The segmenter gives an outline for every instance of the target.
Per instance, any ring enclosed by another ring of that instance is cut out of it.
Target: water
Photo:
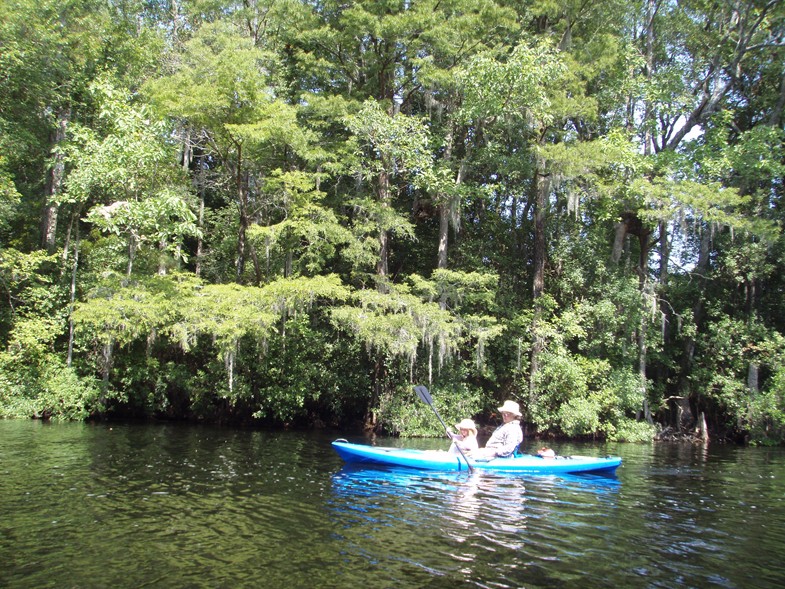
[[[13,588],[247,588],[443,588],[678,587],[770,588],[785,586],[785,573],[780,555],[785,546],[785,450],[777,449],[674,445],[559,445],[560,454],[618,454],[625,459],[615,478],[423,473],[405,470],[356,468],[343,465],[328,443],[339,434],[251,431],[187,425],[127,425],[45,424],[29,421],[0,421],[0,587]],[[444,440],[417,441],[419,447],[447,447]],[[402,445],[399,440],[379,440],[385,444]]]

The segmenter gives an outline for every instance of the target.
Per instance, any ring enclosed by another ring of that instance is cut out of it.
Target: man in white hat
[[[504,423],[495,430],[487,442],[484,448],[478,451],[478,459],[489,460],[498,457],[507,458],[513,456],[518,447],[523,442],[523,433],[521,428],[519,419],[522,415],[520,411],[518,403],[508,400],[499,408]]]

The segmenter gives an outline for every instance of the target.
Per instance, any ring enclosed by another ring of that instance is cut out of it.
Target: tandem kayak
[[[440,450],[424,450],[377,446],[351,443],[343,439],[332,441],[332,446],[345,462],[407,467],[426,470],[451,471],[463,471],[473,469],[490,472],[532,474],[564,474],[587,473],[610,475],[621,465],[622,459],[618,457],[560,456],[553,458],[544,458],[532,455],[522,455],[510,458],[497,458],[486,461],[473,460],[469,456],[468,461],[460,455]]]

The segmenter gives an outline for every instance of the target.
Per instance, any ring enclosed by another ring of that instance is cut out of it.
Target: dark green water
[[[679,587],[778,588],[785,585],[785,451],[777,449],[643,445],[559,446],[561,454],[619,454],[625,459],[616,479],[541,476],[511,477],[461,473],[444,474],[346,468],[328,445],[337,434],[251,431],[179,425],[123,425],[45,424],[27,421],[0,421],[0,588],[252,588],[442,588]],[[419,447],[446,447],[446,441],[419,441]]]

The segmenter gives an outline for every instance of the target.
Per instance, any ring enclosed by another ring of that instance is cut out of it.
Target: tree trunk
[[[616,264],[620,261],[623,250],[624,239],[626,238],[627,232],[627,223],[623,220],[614,225],[614,242],[612,247],[611,260],[612,263]]]
[[[748,369],[748,374],[747,381],[748,389],[754,394],[759,393],[759,367],[758,363],[754,362],[750,362]]]
[[[648,352],[647,343],[647,315],[648,257],[648,233],[641,228],[639,232],[640,253],[637,271],[639,275],[639,291],[643,308],[637,332],[638,362],[638,370],[640,393],[643,399],[647,399],[647,356]],[[655,0],[646,0],[646,79],[651,81],[654,71],[654,16],[657,9]],[[647,124],[644,139],[644,155],[650,155],[655,151],[654,140]],[[651,102],[646,102],[644,116],[644,121],[649,122],[656,117],[656,111]],[[625,224],[625,231],[630,232],[630,219]],[[615,241],[613,255],[618,256],[617,249],[618,245]],[[619,239],[617,227],[617,241]]]
[[[438,245],[437,268],[442,269],[447,269],[447,263],[448,240],[449,220],[449,205],[445,202],[441,202],[438,207],[439,221],[439,238]]]
[[[783,76],[780,81],[780,90],[778,100],[769,117],[769,125],[773,127],[780,127],[783,119],[782,115],[785,108],[785,76]]]
[[[696,343],[694,337],[686,337],[684,344],[684,352],[682,360],[679,381],[680,398],[678,402],[679,415],[683,416],[686,412],[688,418],[679,419],[679,428],[694,423],[695,417],[689,404],[690,390],[690,377],[693,365]],[[709,261],[710,247],[712,239],[711,227],[707,227],[702,235],[700,252],[698,262],[694,272],[700,282],[708,269]],[[703,297],[699,294],[693,306],[693,320],[696,332],[700,330],[704,312]]]
[[[658,282],[658,291],[663,292],[667,289],[669,278],[670,242],[668,236],[668,226],[666,221],[661,221],[659,225],[659,244],[660,268]],[[660,310],[663,316],[662,337],[662,341],[667,344],[670,338],[670,324],[671,310],[664,299],[660,303]]]
[[[52,254],[55,250],[56,244],[56,236],[59,208],[58,201],[62,191],[65,169],[64,155],[57,148],[66,140],[66,131],[70,120],[71,112],[70,107],[64,107],[58,114],[57,128],[52,138],[53,147],[52,167],[47,176],[46,189],[46,200],[42,216],[42,247]]]
[[[535,302],[544,294],[546,254],[546,220],[547,206],[551,183],[550,175],[544,171],[544,162],[538,158],[538,164],[535,177],[534,190],[535,205],[534,216],[534,241],[533,264],[533,298]]]
[[[67,366],[71,368],[73,356],[74,334],[75,328],[73,318],[73,312],[76,295],[76,283],[79,255],[80,242],[78,220],[75,227],[74,256],[70,288],[69,311],[69,333],[67,355]]]
[[[649,238],[652,231],[633,213],[624,213],[619,222],[614,226],[615,234],[611,257],[612,263],[618,263],[621,258],[622,246],[628,234],[633,234],[637,236],[639,244],[639,256],[636,269],[639,279],[639,290],[641,309],[641,316],[636,332],[636,342],[638,350],[638,373],[642,400],[645,400],[647,392],[647,363],[648,349],[647,344],[648,318],[652,304],[651,297],[655,296],[649,283],[648,274],[648,256],[651,246]]]
[[[641,315],[637,336],[638,356],[638,371],[640,387],[640,392],[643,399],[646,399],[648,387],[647,384],[647,354],[648,350],[647,343],[647,315],[645,307],[644,311]],[[641,290],[641,294],[644,298],[643,304],[646,305],[645,296],[645,290]]]
[[[373,392],[367,410],[364,422],[365,429],[370,431],[376,428],[377,424],[377,418],[374,410],[382,397],[386,372],[384,358],[383,354],[377,353],[374,367],[373,380]]]
[[[382,223],[379,232],[379,255],[376,268],[377,278],[378,283],[377,287],[379,291],[385,293],[389,291],[388,284],[387,285],[389,270],[389,232],[386,226]],[[384,210],[389,207],[389,198],[390,192],[388,166],[385,164],[378,178],[378,198],[381,206]]]
[[[204,229],[204,195],[207,189],[206,165],[204,152],[200,150],[199,155],[195,157],[199,170],[195,178],[197,185],[197,191],[199,194],[199,216],[198,221],[199,233],[196,237],[196,259],[194,265],[194,272],[197,276],[201,276],[202,272],[202,259],[204,256],[204,239],[201,234]]]
[[[437,268],[442,269],[447,269],[447,256],[449,240],[449,233],[450,219],[453,218],[453,225],[456,231],[458,230],[458,224],[456,220],[459,219],[460,201],[455,201],[455,198],[448,195],[440,194],[438,199],[439,203],[438,207],[439,217],[439,238],[437,262]],[[466,172],[468,158],[471,156],[471,142],[467,147],[466,152],[460,162],[455,179],[455,187],[458,188],[462,185]],[[454,134],[452,129],[448,136],[444,159],[448,164],[452,157]]]
[[[539,357],[544,345],[542,338],[539,332],[539,324],[542,319],[542,311],[539,304],[539,300],[544,293],[546,252],[546,210],[551,183],[550,175],[545,171],[545,163],[543,159],[538,157],[533,186],[534,212],[534,241],[533,264],[533,288],[532,292],[534,313],[532,321],[532,327],[533,339],[531,355],[529,387],[531,400],[536,398],[535,383],[536,376],[539,366]]]
[[[639,277],[639,290],[642,308],[637,336],[638,354],[638,370],[641,394],[646,399],[648,389],[647,372],[648,348],[647,336],[648,330],[648,319],[653,302],[650,298],[656,296],[651,290],[648,274],[648,266],[649,238],[650,232],[643,227],[638,236],[640,253],[637,270]]]
[[[709,434],[705,416],[704,412],[701,412],[699,416],[699,422],[698,429],[700,438],[704,444],[709,442]]]
[[[203,255],[203,239],[201,230],[197,238],[195,269],[195,274],[198,278],[201,273],[201,267]],[[202,230],[204,225],[204,211],[205,205],[203,184],[200,184],[199,195],[199,202],[198,225],[199,229]]]
[[[167,247],[167,243],[165,239],[161,239],[159,242],[159,257],[157,274],[160,276],[165,276],[168,272]]]
[[[229,392],[233,392],[234,388],[234,378],[235,354],[235,350],[231,350],[225,354],[224,358],[225,368],[227,372],[227,384]]]
[[[128,250],[128,261],[126,275],[127,278],[130,278],[133,270],[133,266],[136,252],[138,247],[138,241],[136,236],[133,232],[129,235]]]
[[[659,0],[646,0],[646,20],[645,24],[646,30],[646,69],[645,73],[647,81],[651,81],[654,71],[654,19],[657,9],[656,2]],[[651,155],[654,149],[654,141],[649,124],[656,115],[655,110],[651,102],[647,102],[645,106],[644,119],[646,129],[644,140],[644,155]]]
[[[101,355],[101,361],[102,381],[101,394],[98,402],[104,407],[108,396],[111,369],[113,358],[113,350],[114,342],[113,338],[104,344]]]
[[[247,241],[247,229],[249,225],[249,221],[247,209],[247,197],[242,168],[242,145],[236,142],[237,154],[236,175],[235,179],[239,211],[239,221],[236,264],[236,283],[242,283],[245,270]]]
[[[387,279],[389,271],[388,267],[389,249],[389,233],[387,229],[381,227],[379,234],[379,242],[380,246],[379,253],[379,258],[377,264],[377,276],[379,280],[379,288],[382,292],[386,292],[390,289],[387,288]]]
[[[439,232],[437,262],[437,268],[442,269],[447,269],[447,256],[449,237],[448,231],[449,229],[449,206],[448,197],[443,194],[437,195],[439,223]],[[452,158],[453,142],[453,129],[451,127],[447,137],[444,158],[448,165]]]

